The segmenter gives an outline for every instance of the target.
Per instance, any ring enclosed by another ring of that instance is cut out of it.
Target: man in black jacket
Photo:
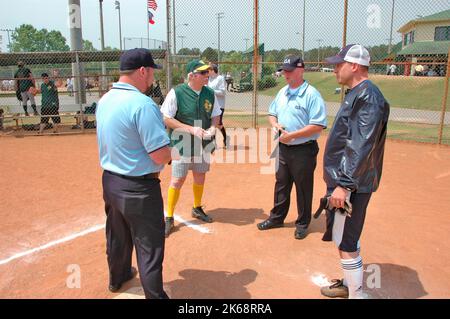
[[[335,280],[333,285],[320,289],[323,295],[330,297],[364,298],[363,289],[363,267],[362,260],[359,254],[359,241],[363,227],[367,207],[372,193],[377,190],[381,176],[389,110],[389,105],[380,91],[368,78],[368,70],[370,63],[370,55],[366,48],[360,45],[348,45],[339,52],[336,56],[328,58],[327,63],[335,65],[335,73],[338,83],[350,88],[337,114],[332,128],[329,134],[324,154],[324,179],[327,186],[327,193],[330,197],[330,206],[337,208],[344,207],[345,201],[349,200],[352,205],[352,213],[350,217],[338,211],[327,210],[327,229],[323,237],[323,241],[334,241],[339,250],[344,276],[344,280]]]

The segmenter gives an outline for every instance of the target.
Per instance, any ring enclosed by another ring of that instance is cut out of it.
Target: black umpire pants
[[[131,269],[133,245],[135,246],[139,273],[146,298],[161,299],[169,298],[163,288],[162,274],[165,244],[163,202],[160,185],[160,180],[156,178],[136,179],[115,174],[104,170],[102,181],[104,201],[105,201],[106,223],[107,257],[109,269],[110,284],[118,285],[129,279]]]
[[[279,146],[279,165],[276,174],[276,181],[274,193],[274,206],[270,213],[270,220],[276,223],[283,223],[289,211],[291,191],[294,183],[296,187],[297,205],[298,217],[295,223],[297,229],[307,229],[311,221],[312,200],[313,194],[314,172],[316,167],[319,148],[316,141],[311,141],[304,144],[290,146],[280,143]]]

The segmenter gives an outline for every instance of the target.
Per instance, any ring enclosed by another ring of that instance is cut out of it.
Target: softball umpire
[[[279,165],[276,174],[276,181],[274,193],[274,206],[270,213],[270,217],[257,225],[259,231],[282,226],[289,210],[291,189],[294,183],[296,187],[298,217],[295,223],[296,227],[294,235],[296,239],[302,239],[306,237],[311,218],[314,174],[317,156],[319,149],[317,139],[322,131],[327,125],[325,104],[319,92],[303,79],[304,69],[304,62],[299,56],[287,56],[281,69],[288,84],[280,90],[269,108],[269,121],[274,128],[282,133],[279,139]]]
[[[107,259],[109,267],[110,291],[115,292],[119,290],[124,282],[133,278],[137,271],[131,267],[133,243],[135,247],[140,278],[146,298],[164,299],[168,297],[163,288],[162,271],[165,244],[163,203],[160,186],[159,172],[163,169],[163,165],[171,160],[170,141],[164,127],[163,120],[158,107],[149,97],[144,94],[153,83],[155,69],[160,69],[160,66],[155,64],[149,50],[145,49],[132,49],[123,53],[120,59],[120,75],[119,82],[113,84],[112,89],[101,98],[96,111],[98,144],[101,166],[104,170],[102,179],[106,216]]]

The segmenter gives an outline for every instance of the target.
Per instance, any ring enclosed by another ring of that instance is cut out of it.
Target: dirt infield
[[[89,135],[0,138],[1,183],[0,188],[0,298],[113,298],[118,296],[107,291],[107,267],[105,249],[103,203],[96,137]],[[321,241],[324,225],[324,215],[311,223],[309,236],[303,240],[294,240],[295,196],[284,228],[260,232],[255,224],[267,217],[273,201],[274,175],[260,175],[260,164],[214,164],[207,178],[204,197],[206,209],[216,222],[204,225],[190,217],[192,198],[192,177],[184,185],[175,214],[188,223],[176,222],[177,228],[167,241],[164,265],[164,281],[171,298],[321,298],[318,285],[325,277],[338,279],[342,276],[337,252],[333,244]],[[450,298],[450,195],[450,147],[397,142],[389,140],[386,147],[383,177],[379,191],[371,198],[361,243],[364,267],[375,266],[380,270],[382,287],[366,290],[373,298]],[[313,210],[326,189],[322,180],[322,159],[325,137],[319,139],[321,149],[316,173]],[[80,288],[68,288],[67,282],[74,264],[80,271]],[[163,195],[165,199],[171,170],[166,167],[161,176]],[[135,279],[125,285],[124,290],[140,286],[139,280]],[[142,298],[142,292],[137,287],[128,296]],[[200,227],[189,227],[189,222]],[[76,238],[67,237],[78,233]]]

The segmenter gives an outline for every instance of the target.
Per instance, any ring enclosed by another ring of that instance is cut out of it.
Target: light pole
[[[176,38],[175,31],[177,27],[182,26],[186,26],[186,27],[190,25],[187,23],[183,23],[181,24],[177,24],[179,25],[174,26],[174,35],[173,33],[174,39],[174,45],[173,43],[174,52],[173,52],[175,56],[177,54],[176,43]]]
[[[175,55],[177,54],[176,47],[176,25],[175,4],[176,0],[172,0],[172,7],[173,13],[172,17],[173,31],[173,55]]]
[[[103,17],[103,10],[102,6],[103,0],[99,0],[99,4],[100,22],[100,36],[101,46],[101,50],[104,50],[104,34]]]
[[[249,50],[248,49],[248,41],[251,39],[247,38],[242,39],[244,40],[246,44],[246,48],[245,51]]]
[[[102,6],[103,0],[99,0],[100,22],[100,35],[101,45],[101,49],[103,52],[105,48],[104,43],[104,36],[103,17],[103,10]],[[100,80],[101,86],[101,91],[103,92],[105,89],[105,79],[104,75],[106,74],[106,68],[105,63],[103,60],[101,63],[102,73],[101,82]]]
[[[218,61],[216,62],[220,63],[220,19],[224,17],[224,13],[222,12],[220,12],[216,14],[218,21]]]
[[[306,9],[306,0],[304,0],[303,5],[303,28],[302,33],[303,31],[302,42],[302,58],[304,61],[305,57],[304,55],[305,53],[305,27]]]
[[[11,29],[0,29],[0,31],[2,31],[7,32],[9,47],[9,52],[12,52],[11,43],[10,36],[10,32],[11,32],[15,31]]]
[[[389,56],[392,50],[392,46],[393,30],[394,11],[395,7],[395,0],[392,0],[392,10],[391,19],[390,34],[388,50],[388,54]]]
[[[181,39],[182,43],[181,41],[182,45],[181,43],[181,49],[185,48],[184,47],[184,40],[186,37],[187,36],[179,35],[181,36],[176,36]]]
[[[317,65],[319,68],[320,64],[320,52],[321,44],[323,41],[322,39],[318,39],[316,40],[318,43],[318,63]]]
[[[122,40],[121,23],[121,19],[120,2],[117,0],[115,2],[115,9],[119,10],[118,11],[119,19],[119,38],[120,46],[120,50],[122,50]]]

